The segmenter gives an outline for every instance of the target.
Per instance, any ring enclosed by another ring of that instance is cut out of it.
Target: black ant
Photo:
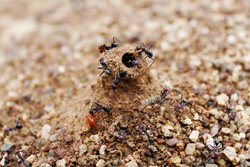
[[[219,140],[218,139],[214,139],[213,142],[213,144],[209,144],[208,147],[213,153],[214,155],[211,156],[213,157],[216,156],[214,157],[219,157],[220,155],[220,148],[221,144]]]
[[[110,46],[109,46],[105,44],[103,44],[98,47],[101,54],[102,53],[106,51],[106,50],[110,50],[114,48],[119,46],[119,45],[116,41],[115,43],[115,38],[117,42],[118,41],[121,42],[115,37],[113,37],[113,41]]]
[[[17,155],[20,160],[21,160],[22,164],[26,167],[30,167],[29,163],[24,159],[20,153],[20,151],[18,150],[16,150],[10,153],[18,154]],[[7,167],[7,166],[10,162],[11,161],[11,157],[8,155],[4,157],[4,163],[3,167]]]
[[[152,62],[148,68],[150,68],[153,63],[154,63],[153,54],[150,50],[149,52],[150,48],[154,45],[150,45],[147,49],[145,48],[143,43],[140,44],[140,45],[136,47],[135,51],[139,53],[139,57],[142,59],[141,53],[143,52],[148,56],[144,58],[148,58],[147,57],[151,59],[152,59],[153,62]]]
[[[18,149],[16,152],[15,150],[15,152],[25,167],[30,167],[29,163],[26,161],[25,160],[21,155]]]
[[[127,126],[126,125],[122,125],[121,128],[121,133],[119,137],[120,140],[124,140],[126,137],[125,138],[124,134],[127,129]]]
[[[227,109],[227,111],[230,115],[230,119],[233,120],[235,119],[237,115],[235,111],[230,107],[227,107],[226,111]]]
[[[168,92],[168,88],[164,88],[161,92],[161,99],[160,104],[163,104],[165,102],[167,93]]]
[[[182,100],[177,106],[177,109],[181,109],[187,102],[187,100],[186,99]]]
[[[109,75],[111,75],[111,71],[108,67],[106,63],[104,62],[104,58],[103,57],[99,59],[99,61],[102,66],[103,67],[96,67],[99,69],[104,69],[102,73],[101,72],[100,77],[104,72]]]
[[[155,140],[151,137],[150,136],[147,131],[146,128],[147,127],[143,124],[140,124],[139,127],[146,135],[147,136],[148,144],[149,145]]]
[[[110,112],[110,108],[105,106],[102,106],[96,102],[95,101],[94,106],[93,104],[89,112],[92,116],[96,117],[96,115],[102,111],[104,111],[108,113]]]
[[[115,89],[119,83],[121,81],[121,82],[124,88],[124,84],[122,83],[121,78],[122,78],[126,75],[127,71],[125,70],[123,70],[119,73],[118,74],[115,78],[112,85],[112,88]]]
[[[21,123],[17,120],[16,121],[16,125],[13,127],[9,127],[5,128],[4,133],[7,134],[8,134],[9,131],[18,130],[16,129],[21,129],[23,127]]]

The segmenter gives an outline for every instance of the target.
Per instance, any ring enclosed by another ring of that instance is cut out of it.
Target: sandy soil
[[[0,153],[0,166],[7,166],[61,167],[68,166],[125,166],[130,167],[143,166],[204,166],[208,167],[225,166],[250,166],[250,106],[250,87],[250,4],[248,0],[200,1],[128,1],[100,1],[58,0],[50,1],[0,0]],[[148,68],[152,62],[143,51],[142,58],[138,55],[141,50],[135,50],[143,42],[146,48],[153,43],[149,51],[153,53],[154,64]],[[119,46],[100,54],[98,47],[103,44],[110,45],[114,36],[119,39]],[[129,67],[123,61],[124,54],[131,54],[134,60],[138,60],[140,65]],[[112,75],[105,73],[100,76],[101,70],[96,68],[101,66],[99,60],[102,56]],[[103,108],[91,115],[91,109],[96,107],[95,102],[111,110],[106,112]],[[119,81],[116,88],[112,88],[112,84],[123,69],[126,73]],[[164,88],[169,88],[164,102],[162,92]],[[93,118],[96,128],[86,118]]]

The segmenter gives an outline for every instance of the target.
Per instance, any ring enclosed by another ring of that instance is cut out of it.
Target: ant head
[[[164,88],[163,91],[168,91],[168,88]]]
[[[231,107],[227,107],[227,112],[232,112],[233,109]]]
[[[120,45],[117,43],[112,43],[111,46],[114,47],[118,47]]]
[[[183,99],[183,103],[186,103],[187,101],[187,99]]]
[[[101,45],[98,47],[100,52],[101,53],[105,52],[105,44],[104,44],[102,45]]]

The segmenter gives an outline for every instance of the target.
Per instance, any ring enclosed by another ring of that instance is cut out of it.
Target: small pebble
[[[246,138],[246,134],[244,133],[239,133],[240,139],[245,139]]]
[[[168,140],[167,140],[166,144],[170,146],[173,146],[177,144],[178,143],[178,139],[176,138],[172,138]]]
[[[56,156],[56,154],[54,150],[49,150],[49,156],[54,157]]]
[[[31,155],[25,160],[30,164],[31,164],[36,160],[36,156],[35,155]]]
[[[138,167],[138,164],[137,163],[134,159],[129,162],[125,164],[127,165],[124,166],[129,167]]]
[[[190,143],[188,144],[187,145],[185,151],[186,155],[192,155],[194,152],[196,148],[196,144],[194,143]]]
[[[199,115],[200,114],[196,113],[194,115],[194,120],[198,121],[199,119]]]
[[[184,120],[184,124],[189,125],[193,124],[192,123],[191,119],[187,118]]]
[[[105,149],[108,147],[106,145],[102,145],[99,150],[99,154],[102,155],[106,154],[105,153]]]
[[[101,159],[96,163],[96,167],[104,167],[105,165],[105,161],[102,159]]]
[[[162,127],[162,131],[164,136],[167,137],[171,137],[172,135],[173,134],[169,131],[174,129],[172,126],[166,125]]]
[[[231,133],[231,129],[227,128],[222,128],[221,131],[225,134],[230,134]]]
[[[99,141],[99,135],[91,135],[89,139],[94,142],[95,142]]]
[[[241,138],[239,134],[235,133],[234,133],[232,137],[232,139],[236,141],[240,141]]]
[[[58,135],[56,134],[54,134],[49,137],[49,141],[54,142],[58,140]]]
[[[60,159],[62,160],[58,160],[56,163],[56,167],[66,167],[66,160],[64,159]]]
[[[5,151],[10,151],[14,146],[14,144],[13,143],[9,143],[7,144],[3,144],[0,149],[3,153]]]
[[[51,126],[47,124],[45,124],[42,128],[42,137],[43,139],[48,140],[50,136],[49,132],[51,131]]]
[[[211,131],[211,136],[213,137],[217,135],[219,130],[219,126],[220,125],[216,124],[212,126]]]
[[[158,151],[156,147],[153,145],[149,145],[148,148],[153,152],[157,152]]]
[[[231,147],[232,146],[227,146],[222,152],[222,154],[224,154],[228,160],[233,161],[236,157],[237,156],[235,148]]]
[[[170,166],[172,166],[176,167],[180,165],[181,161],[180,157],[174,157],[170,158],[169,162],[168,162]]]
[[[190,135],[189,138],[191,141],[196,142],[199,136],[199,131],[195,130],[193,130]]]
[[[87,153],[87,145],[86,144],[82,144],[79,148],[80,149],[79,152],[79,156],[82,156],[86,151]]]
[[[25,136],[27,136],[29,133],[30,132],[28,128],[24,127],[23,127],[21,131],[21,133]]]
[[[229,97],[225,94],[221,94],[217,96],[216,95],[216,100],[219,105],[226,105],[227,101],[228,103]]]
[[[202,151],[205,147],[206,146],[202,143],[196,143],[196,146],[197,150]]]
[[[214,164],[206,164],[206,166],[204,167],[218,167],[218,165]]]

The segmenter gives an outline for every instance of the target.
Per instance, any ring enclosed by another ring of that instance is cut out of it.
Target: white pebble
[[[99,154],[102,155],[106,154],[105,153],[105,149],[108,147],[106,145],[102,145],[99,150]]]
[[[217,96],[216,99],[219,105],[226,105],[227,101],[228,103],[229,97],[225,94],[221,94]]]
[[[65,167],[66,165],[66,160],[64,159],[60,159],[62,160],[58,160],[56,163],[56,167]]]
[[[189,138],[191,141],[196,142],[199,136],[199,131],[195,130],[193,130],[190,135]]]
[[[227,128],[222,128],[221,131],[225,134],[230,134],[231,133],[231,129]]]
[[[191,119],[187,118],[184,120],[184,124],[189,125],[193,124],[192,123]]]
[[[35,155],[31,155],[25,160],[30,164],[31,164],[36,160],[36,156]]]
[[[96,142],[99,140],[99,135],[91,135],[90,138],[91,141]]]
[[[79,156],[83,155],[86,151],[87,153],[87,145],[86,144],[82,144],[81,146],[80,144],[79,151]]]
[[[194,143],[191,143],[187,144],[187,146],[185,150],[186,155],[192,155],[194,152],[196,148],[196,144]]]
[[[51,131],[51,126],[49,124],[45,124],[42,128],[42,138],[46,140],[48,140],[50,136],[49,132]]]
[[[104,167],[105,165],[105,161],[102,159],[101,159],[96,163],[96,167]]]
[[[195,112],[194,117],[193,119],[197,121],[199,120],[199,115],[200,114],[196,113]]]
[[[238,96],[237,93],[233,93],[235,94],[232,94],[230,98],[231,98],[232,101],[236,102],[238,100]]]
[[[225,148],[226,149],[222,151],[222,154],[224,154],[228,160],[233,161],[236,157],[237,153],[236,155],[236,151],[233,147],[229,146],[228,146]]]

